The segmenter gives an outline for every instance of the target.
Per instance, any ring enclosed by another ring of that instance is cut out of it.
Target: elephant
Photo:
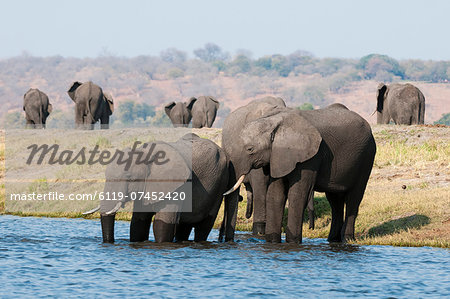
[[[192,118],[192,107],[195,101],[193,101],[188,103],[180,102],[174,103],[176,102],[172,102],[168,104],[164,107],[166,113],[170,119],[174,127],[188,127],[189,124]]]
[[[358,114],[349,110],[343,104],[334,104],[325,108],[309,111],[285,108],[277,108],[246,124],[241,131],[239,136],[235,138],[230,158],[236,175],[240,177],[238,182],[253,169],[263,168],[263,172],[270,174],[268,189],[266,196],[266,222],[265,237],[267,242],[281,242],[281,228],[287,192],[289,201],[288,220],[286,231],[286,242],[302,242],[302,226],[304,210],[314,191],[324,192],[332,208],[332,219],[330,232],[328,238],[329,242],[343,242],[354,238],[354,226],[358,211],[372,168],[376,151],[376,144],[369,124]],[[234,193],[235,186],[224,194]],[[344,204],[345,206],[345,222],[344,219]]]
[[[395,124],[402,125],[424,124],[425,106],[425,98],[422,92],[418,88],[411,84],[393,84],[387,85],[383,83],[380,83],[377,88],[377,106],[376,110],[377,114],[377,124],[389,124],[392,119]]]
[[[223,150],[210,140],[203,139],[194,134],[187,134],[174,143],[156,142],[144,144],[140,149],[145,157],[153,146],[154,151],[163,152],[167,159],[167,163],[163,164],[133,162],[129,169],[117,162],[108,165],[105,172],[106,180],[103,193],[114,194],[122,193],[127,196],[117,202],[111,201],[101,201],[98,207],[84,214],[100,211],[103,238],[103,242],[108,243],[114,242],[114,226],[115,214],[131,198],[140,192],[159,191],[165,193],[184,192],[192,195],[192,208],[187,210],[182,210],[180,205],[175,207],[167,205],[161,207],[156,203],[149,203],[143,200],[134,200],[133,212],[130,227],[130,242],[138,242],[148,240],[150,226],[154,215],[153,228],[156,243],[188,240],[192,227],[195,233],[194,241],[205,241],[212,228],[222,202],[224,192],[228,185],[228,172],[226,156]],[[166,182],[161,184],[161,180]]]
[[[245,106],[239,108],[231,113],[225,120],[222,133],[222,145],[227,155],[230,165],[230,182],[238,186],[243,182],[247,192],[247,206],[246,217],[251,218],[252,210],[254,211],[253,220],[253,234],[259,235],[263,235],[265,231],[266,219],[266,194],[269,181],[269,175],[264,173],[261,168],[252,170],[245,176],[245,180],[239,182],[235,179],[241,175],[235,172],[234,160],[230,158],[241,152],[240,144],[236,142],[245,124],[254,120],[270,112],[274,109],[286,106],[284,99],[269,96],[259,99],[253,100]],[[223,229],[220,238],[225,234],[225,241],[233,240],[238,198],[238,192],[232,192],[225,202],[225,208],[226,214],[231,216],[223,218],[227,223],[223,225]],[[313,205],[313,200],[312,198],[308,206],[309,214],[311,220],[310,227],[313,227],[314,216]]]
[[[191,97],[188,102],[188,106],[193,102],[192,111],[192,128],[201,128],[206,127],[211,128],[213,124],[216,117],[217,111],[219,108],[220,104],[218,100],[211,96],[201,96],[197,97]]]
[[[50,104],[48,96],[43,92],[38,89],[31,88],[24,94],[23,109],[25,113],[27,127],[36,128],[45,128],[46,124],[46,120],[49,115],[52,111],[52,105]]]
[[[90,81],[83,83],[76,81],[71,86],[67,92],[70,97],[75,103],[75,123],[78,129],[79,128],[93,129],[96,122],[100,120],[102,129],[109,129],[109,119],[114,111],[114,104],[111,96],[103,92],[102,88]]]

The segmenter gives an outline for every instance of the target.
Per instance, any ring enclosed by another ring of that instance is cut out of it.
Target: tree
[[[375,54],[371,54],[361,58],[357,66],[359,69],[363,70],[365,79],[376,79],[377,74],[385,78],[387,77],[385,73],[389,73],[402,79],[405,77],[404,70],[396,60],[386,55]]]
[[[223,61],[227,59],[228,55],[222,51],[222,49],[217,45],[213,43],[209,43],[205,44],[204,48],[199,48],[194,50],[193,52],[196,57],[205,62],[213,62],[219,60],[219,61]]]
[[[250,71],[251,69],[251,65],[250,60],[247,56],[243,55],[239,55],[235,57],[231,64],[232,64],[235,70],[233,73],[246,73]]]
[[[25,119],[21,113],[16,111],[15,112],[11,112],[7,113],[4,119],[6,128],[12,128],[16,129],[19,128],[23,128],[25,125]]]
[[[450,113],[445,113],[447,114],[443,114],[441,118],[437,121],[434,122],[434,124],[443,124],[447,126],[450,126]]]
[[[120,103],[118,109],[116,117],[119,122],[123,125],[131,125],[142,124],[150,122],[150,119],[155,116],[154,107],[149,105],[146,103],[139,103],[129,100],[127,100]]]
[[[172,127],[172,125],[171,121],[164,111],[162,110],[160,110],[156,112],[155,116],[151,119],[150,124],[155,127]]]
[[[307,102],[305,104],[304,102],[301,106],[297,107],[297,109],[302,110],[314,110],[314,108],[312,104]]]
[[[169,48],[160,52],[160,56],[163,61],[176,64],[181,64],[185,62],[187,57],[187,53],[183,51],[181,51],[175,48]]]

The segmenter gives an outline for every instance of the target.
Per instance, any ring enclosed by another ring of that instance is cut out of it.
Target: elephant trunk
[[[114,230],[115,218],[115,214],[111,214],[113,215],[101,215],[101,222],[103,241],[105,243],[114,243]]]

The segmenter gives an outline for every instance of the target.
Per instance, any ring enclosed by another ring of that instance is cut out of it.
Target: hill
[[[186,54],[173,48],[161,53],[160,57],[146,56],[128,58],[109,56],[93,58],[35,57],[26,55],[0,60],[0,104],[3,108],[0,114],[0,118],[5,118],[7,114],[15,112],[18,120],[23,121],[22,108],[23,94],[31,87],[38,88],[47,93],[57,114],[51,115],[48,120],[50,126],[54,117],[73,119],[73,104],[66,92],[73,81],[93,81],[102,87],[107,92],[112,94],[116,102],[116,109],[125,101],[133,101],[150,105],[159,110],[167,103],[173,101],[184,101],[192,96],[205,95],[214,95],[221,103],[215,127],[220,127],[224,118],[229,112],[253,99],[269,95],[279,96],[285,99],[290,106],[299,106],[307,102],[313,104],[316,108],[340,101],[372,123],[376,122],[376,117],[371,115],[375,107],[376,88],[379,82],[411,82],[419,87],[426,97],[426,123],[432,123],[440,118],[442,114],[450,112],[450,61],[429,61],[411,60],[397,61],[384,55],[372,54],[358,59],[316,58],[312,54],[299,51],[286,56],[274,55],[254,59],[244,54],[239,54],[232,58],[227,57],[216,47],[214,52],[201,55],[194,59],[188,59]],[[117,119],[117,111],[112,118]]]

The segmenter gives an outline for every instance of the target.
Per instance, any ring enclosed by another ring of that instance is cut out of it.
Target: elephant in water
[[[376,144],[369,124],[360,116],[340,104],[334,104],[322,109],[307,111],[285,108],[277,108],[245,124],[239,135],[232,140],[235,149],[228,158],[232,163],[236,176],[242,180],[251,170],[261,168],[270,175],[268,190],[266,196],[266,220],[265,237],[268,242],[281,242],[282,221],[286,200],[286,193],[289,201],[286,242],[302,242],[302,232],[303,214],[313,191],[325,192],[332,209],[331,229],[328,238],[329,242],[340,242],[354,238],[354,226],[358,211],[372,168],[376,151]],[[234,192],[236,186],[225,193]]]
[[[91,82],[82,83],[77,81],[72,84],[68,91],[68,94],[75,103],[75,123],[78,128],[93,129],[96,122],[100,120],[102,129],[109,129],[109,118],[114,110],[113,98],[109,95],[102,92],[104,91],[97,85]]]
[[[387,85],[383,83],[380,83],[377,89],[377,106],[376,110],[377,114],[377,124],[388,124],[392,119],[395,124],[402,125],[424,124],[425,106],[425,98],[422,92],[416,87],[411,84],[393,84]]]
[[[262,235],[265,233],[266,219],[266,195],[269,182],[269,174],[264,172],[263,169],[253,169],[247,174],[243,180],[237,182],[237,178],[242,174],[237,173],[239,161],[234,159],[241,151],[241,144],[237,141],[242,130],[246,124],[270,113],[277,108],[285,108],[286,105],[283,99],[269,96],[259,99],[253,100],[245,106],[239,108],[232,112],[225,120],[222,133],[222,145],[230,161],[230,180],[237,188],[243,182],[247,192],[247,206],[246,217],[250,218],[253,211],[253,234]],[[222,226],[221,236],[225,233],[225,240],[231,240],[233,239],[238,198],[238,191],[230,193],[225,203],[227,218],[225,216],[227,223]],[[314,213],[313,196],[308,203],[308,207],[310,222],[310,228],[314,228]]]
[[[145,144],[139,149],[145,158],[153,147],[152,164],[138,163],[136,159],[128,170],[124,163],[120,164],[117,160],[107,166],[104,193],[125,195],[119,202],[102,200],[99,207],[86,213],[100,212],[104,242],[114,242],[114,222],[116,212],[127,202],[140,194],[144,194],[143,200],[135,200],[130,228],[130,241],[135,242],[148,240],[150,226],[154,215],[153,228],[156,243],[167,242],[188,240],[191,230],[195,229],[195,241],[205,241],[215,222],[228,182],[228,167],[225,152],[213,142],[193,134],[187,134],[174,143],[157,142]],[[177,203],[184,203],[181,193],[192,197],[192,208],[187,210],[180,210],[180,206],[168,208],[164,201],[144,200],[147,193],[153,197],[153,193],[159,194],[161,192],[165,194],[169,192],[174,196],[176,192],[178,197]],[[157,157],[159,152],[164,152],[163,163],[158,163]]]
[[[45,128],[46,124],[46,120],[52,110],[52,106],[49,101],[48,96],[43,92],[38,89],[30,89],[24,94],[23,109],[25,113],[27,127],[38,128]]]

